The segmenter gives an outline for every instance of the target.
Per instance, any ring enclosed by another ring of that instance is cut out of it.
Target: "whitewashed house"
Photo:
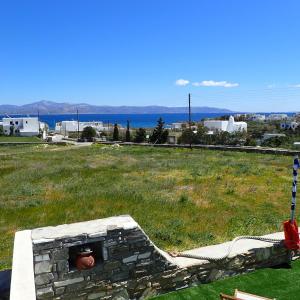
[[[179,122],[175,122],[171,124],[171,129],[174,130],[182,130],[183,128],[184,123]]]
[[[263,114],[254,114],[250,115],[250,120],[260,122],[262,122],[266,120],[266,116]]]
[[[3,125],[3,132],[5,135],[26,136],[37,136],[42,133],[43,134],[43,136],[46,131],[47,127],[45,123],[39,121],[37,117],[7,117],[2,119]]]
[[[82,132],[85,127],[92,127],[97,131],[104,131],[108,128],[103,126],[103,122],[102,121],[88,122],[80,122],[73,120],[71,121],[64,121],[56,123],[55,128],[55,132],[60,134],[67,135],[70,133],[79,132],[77,131]]]
[[[238,132],[247,131],[247,123],[245,122],[235,122],[234,117],[232,116],[230,116],[229,120],[208,120],[204,121],[204,126],[210,131],[216,132],[219,131],[226,131],[230,133]]]
[[[288,115],[286,114],[271,114],[267,116],[267,120],[272,121],[277,121],[286,120],[288,119]]]

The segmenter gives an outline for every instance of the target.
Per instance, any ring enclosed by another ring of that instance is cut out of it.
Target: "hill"
[[[15,105],[0,105],[0,114],[35,114],[39,111],[40,114],[69,114],[76,113],[77,108],[81,114],[91,114],[89,113],[98,114],[144,114],[167,113],[185,113],[188,111],[187,107],[177,107],[155,106],[108,106],[104,105],[100,106],[83,103],[76,104],[66,103],[59,103],[51,101],[41,101],[19,106]],[[230,113],[233,112],[227,109],[211,107],[207,107],[193,107],[192,109],[193,113]]]

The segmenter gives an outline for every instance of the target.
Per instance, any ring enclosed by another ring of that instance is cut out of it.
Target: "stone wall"
[[[145,299],[155,295],[199,284],[206,283],[222,278],[252,271],[258,268],[279,265],[288,261],[288,253],[281,244],[277,245],[259,241],[241,241],[236,245],[236,249],[228,258],[217,263],[208,261],[181,257],[172,257],[156,247],[133,219],[129,215],[67,225],[37,229],[32,230],[31,235],[33,262],[33,272],[36,294],[34,299],[65,299],[82,300],[105,299],[117,300],[128,299]],[[88,270],[78,271],[71,258],[80,246],[88,244],[94,251],[96,262],[95,266]],[[184,253],[199,255],[221,256],[230,244],[224,244],[190,250]],[[271,237],[283,238],[282,232],[271,236]],[[10,300],[20,300],[18,297]]]

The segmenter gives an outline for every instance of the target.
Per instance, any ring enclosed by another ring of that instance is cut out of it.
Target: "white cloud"
[[[219,81],[207,80],[203,80],[205,81],[197,82],[193,83],[194,86],[198,86],[213,87],[223,87],[228,88],[237,87],[240,85],[237,83],[232,83],[225,81]]]
[[[177,80],[176,80],[175,84],[178,86],[185,86],[189,84],[191,82],[188,80],[183,79],[179,79]]]
[[[300,88],[300,84],[293,84],[295,85],[290,85],[290,87],[296,88]]]
[[[266,88],[271,89],[276,87],[276,85],[274,84],[270,84],[266,86],[268,87]]]

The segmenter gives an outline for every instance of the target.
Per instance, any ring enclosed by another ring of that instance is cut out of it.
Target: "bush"
[[[134,140],[137,143],[141,143],[145,141],[146,139],[146,130],[143,128],[139,128],[136,132],[136,134]]]
[[[83,139],[89,139],[89,140],[94,138],[96,135],[96,131],[93,127],[89,126],[88,126],[84,128],[82,132],[81,137]]]
[[[188,128],[189,129],[185,129],[182,133],[181,137],[180,138],[180,143],[185,144],[196,144],[197,142],[197,137],[195,133],[190,129]]]

